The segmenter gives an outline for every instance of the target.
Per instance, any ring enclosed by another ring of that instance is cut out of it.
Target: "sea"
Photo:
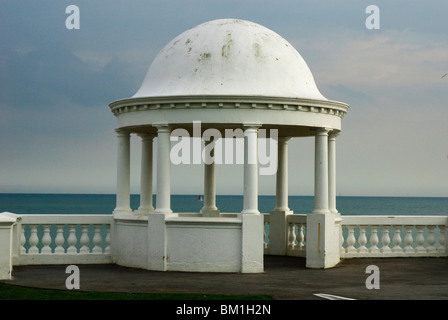
[[[17,214],[111,214],[115,207],[117,197],[113,194],[76,194],[0,193],[0,212],[9,212]],[[337,208],[341,215],[423,215],[429,216],[438,215],[448,215],[448,197],[394,197],[372,196],[337,196]],[[174,212],[187,212],[198,213],[204,204],[197,195],[171,195],[171,207]],[[232,213],[241,212],[243,205],[243,195],[217,195],[216,204],[220,211]],[[312,212],[314,204],[314,196],[289,196],[289,207],[295,214],[306,214]],[[259,203],[259,212],[268,214],[275,206],[275,195],[260,195],[258,199]],[[139,195],[131,195],[131,208],[135,211],[139,206]],[[154,195],[153,204],[156,200]]]

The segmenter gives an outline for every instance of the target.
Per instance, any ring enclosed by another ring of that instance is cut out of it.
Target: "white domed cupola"
[[[228,95],[261,96],[316,99],[326,100],[318,90],[311,72],[303,58],[289,42],[274,32],[258,24],[248,21],[232,19],[222,19],[207,22],[185,31],[167,44],[156,57],[150,67],[141,87],[133,97],[145,97],[193,95]]]

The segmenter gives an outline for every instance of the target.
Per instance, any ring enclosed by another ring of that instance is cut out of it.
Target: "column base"
[[[169,208],[159,208],[155,210],[154,213],[159,214],[171,214],[174,212]]]
[[[201,213],[203,217],[219,217],[221,216],[220,211],[216,208],[217,209],[211,208],[204,208],[206,209],[201,209],[200,213]]]
[[[132,215],[134,214],[132,210],[129,208],[130,209],[116,208],[113,212],[113,216],[119,216],[128,215]]]
[[[241,214],[260,214],[259,210],[255,209],[243,209],[245,210],[241,211]]]
[[[313,214],[328,214],[333,213],[328,209],[314,209],[312,213]]]
[[[140,208],[136,210],[135,209],[133,213],[136,215],[147,215],[154,212],[154,208],[144,209],[146,208]]]

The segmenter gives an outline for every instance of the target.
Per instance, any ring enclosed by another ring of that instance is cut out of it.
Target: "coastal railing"
[[[447,256],[447,216],[346,216],[342,215],[341,257],[345,258],[366,257],[436,257]]]
[[[47,215],[31,214],[29,215],[19,215],[13,231],[12,260],[14,265],[62,264],[113,263],[110,247],[111,239],[111,226],[113,219],[113,215],[83,215],[75,214]],[[448,239],[447,216],[364,216],[342,215],[340,245],[342,258],[383,257],[448,257]],[[285,230],[284,254],[290,256],[306,257],[306,214],[292,214],[285,216],[284,226]],[[269,214],[264,214],[265,231],[264,242],[264,254],[270,254],[270,228],[271,220]]]
[[[342,215],[341,236],[341,258],[384,257],[448,257],[448,216],[368,216]],[[306,215],[302,214],[286,215],[286,255],[306,257]],[[264,218],[265,227],[264,242],[265,254],[270,254],[270,215],[265,213]]]
[[[65,264],[75,263],[80,264],[96,264],[111,263],[112,259],[110,249],[110,226],[113,219],[111,215],[82,215],[76,214],[50,215],[33,214],[29,215],[20,215],[14,233],[12,258],[14,265]]]

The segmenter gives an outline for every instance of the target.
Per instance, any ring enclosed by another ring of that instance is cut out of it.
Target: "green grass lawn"
[[[31,288],[12,285],[0,282],[0,300],[271,300],[273,297],[262,295],[241,295],[207,294],[194,293],[188,294],[174,293],[146,293],[142,294],[132,293],[91,292],[78,291],[54,290]]]

